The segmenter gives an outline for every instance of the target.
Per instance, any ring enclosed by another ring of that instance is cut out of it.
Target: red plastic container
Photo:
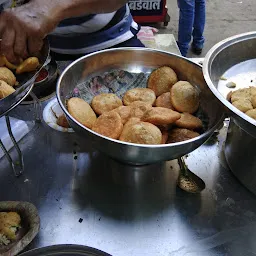
[[[166,4],[166,0],[129,0],[129,5],[131,12],[132,15],[135,21],[140,24],[145,23],[153,23],[164,22],[164,25],[167,26],[170,20],[170,16],[168,14],[168,10]]]

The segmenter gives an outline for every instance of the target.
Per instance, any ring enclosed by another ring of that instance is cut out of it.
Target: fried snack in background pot
[[[256,120],[256,109],[252,109],[252,110],[247,111],[245,114],[252,118]]]
[[[245,113],[246,112],[253,109],[253,108],[252,104],[250,100],[246,98],[240,98],[240,99],[235,101],[232,103],[236,108]]]

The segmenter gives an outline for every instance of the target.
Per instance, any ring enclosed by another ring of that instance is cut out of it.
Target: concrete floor
[[[230,36],[238,34],[245,32],[256,30],[256,0],[206,0],[207,10],[206,16],[207,18],[205,30],[205,38],[206,40],[204,49],[201,56],[205,56],[207,52],[213,45],[222,40]],[[179,14],[177,4],[177,0],[167,0],[167,4],[169,9],[169,15],[171,16],[171,20],[167,28],[160,27],[160,33],[172,33],[177,39],[178,24],[178,20]],[[188,55],[190,57],[194,56],[190,51]]]

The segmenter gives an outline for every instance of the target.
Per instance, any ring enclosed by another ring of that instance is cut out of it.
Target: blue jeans
[[[179,20],[178,41],[178,45],[182,55],[186,56],[189,48],[189,44],[191,40],[191,36],[193,35],[193,46],[202,50],[205,39],[204,41],[203,33],[205,25],[205,0],[178,0],[178,5],[180,10],[179,15]]]

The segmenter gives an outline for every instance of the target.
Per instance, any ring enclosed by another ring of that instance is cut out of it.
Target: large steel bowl
[[[67,67],[60,77],[57,86],[57,98],[72,128],[83,137],[87,139],[87,143],[93,143],[94,147],[113,158],[126,163],[137,164],[148,164],[160,161],[171,160],[184,155],[194,150],[205,142],[211,136],[214,131],[220,124],[223,119],[223,107],[209,89],[204,79],[202,72],[201,67],[185,58],[166,52],[151,49],[135,48],[120,48],[114,49],[106,50],[88,55],[77,60]],[[106,137],[96,133],[80,124],[68,113],[65,102],[68,94],[82,81],[86,80],[94,74],[98,74],[114,68],[118,68],[133,72],[142,72],[149,73],[154,69],[164,65],[172,67],[176,72],[180,80],[186,80],[200,88],[201,92],[201,107],[208,116],[209,120],[208,130],[197,138],[178,143],[159,145],[141,145],[123,142]]]
[[[228,115],[230,115],[234,118],[234,122],[240,127],[254,137],[256,137],[256,121],[245,114],[232,105],[220,91],[220,88],[218,88],[220,77],[229,70],[234,73],[230,75],[234,77],[240,75],[244,82],[242,81],[244,87],[247,87],[251,84],[247,81],[250,75],[252,80],[256,80],[256,32],[250,32],[228,38],[215,45],[208,53],[205,58],[203,66],[203,71],[205,79],[210,89],[213,93],[218,99],[226,108]],[[239,64],[238,68],[232,68]],[[249,71],[254,69],[254,72]]]

